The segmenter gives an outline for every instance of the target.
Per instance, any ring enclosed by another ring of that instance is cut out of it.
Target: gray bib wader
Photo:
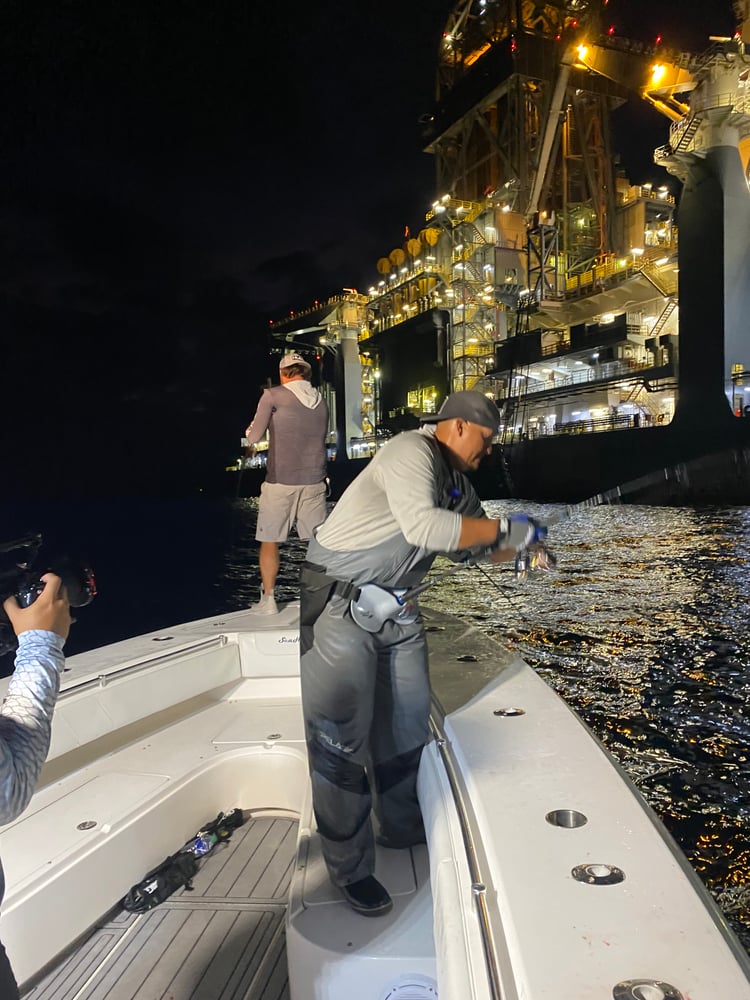
[[[423,830],[416,790],[416,779],[422,748],[427,740],[430,696],[426,642],[421,620],[405,625],[387,621],[377,634],[365,631],[350,618],[348,598],[333,594],[312,627],[314,645],[302,653],[302,694],[315,814],[324,855],[333,883],[344,886],[374,873],[374,837],[369,813],[374,810],[382,832],[397,839]],[[306,589],[302,588],[302,615],[305,619]]]

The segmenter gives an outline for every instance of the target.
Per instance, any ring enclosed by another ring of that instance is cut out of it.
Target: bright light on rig
[[[655,64],[651,70],[651,84],[655,86],[659,84],[663,79],[666,73],[666,69],[664,65],[660,64]]]

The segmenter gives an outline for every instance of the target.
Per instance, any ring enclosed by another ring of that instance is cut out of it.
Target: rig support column
[[[737,146],[717,146],[706,151],[704,155],[689,153],[679,156],[683,163],[689,159],[679,211],[680,245],[679,297],[680,305],[680,337],[679,400],[676,415],[678,421],[721,420],[731,413],[727,394],[731,387],[732,366],[739,365],[744,369],[750,368],[750,332],[747,325],[750,312],[750,245],[746,236],[750,230],[750,196]]]
[[[346,327],[339,327],[335,330],[338,341],[336,352],[335,383],[337,404],[336,409],[336,461],[342,461],[347,458],[349,440],[362,437],[362,428],[361,417],[362,413],[361,368],[358,345],[358,330]]]

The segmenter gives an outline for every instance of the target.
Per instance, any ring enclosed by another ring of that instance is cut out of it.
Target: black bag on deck
[[[221,813],[203,828],[175,854],[168,857],[159,865],[146,874],[142,880],[131,888],[122,901],[123,909],[135,913],[144,913],[162,902],[178,889],[185,887],[188,891],[192,890],[192,879],[199,869],[199,859],[211,852],[217,843],[229,840],[233,831],[244,823],[243,811],[238,808],[227,814]]]
[[[122,901],[123,908],[129,912],[140,913],[146,912],[163,901],[179,888],[185,887],[192,890],[192,879],[198,869],[198,860],[193,854],[181,851],[169,857],[145,876],[141,882],[132,887]]]

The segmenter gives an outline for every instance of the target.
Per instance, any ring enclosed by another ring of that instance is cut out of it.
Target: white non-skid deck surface
[[[284,918],[295,851],[298,821],[286,817],[262,816],[251,818],[202,862],[191,891],[180,890],[146,914],[136,915],[119,910],[31,990],[24,994],[24,1000],[263,1000],[289,1000],[284,929]]]

